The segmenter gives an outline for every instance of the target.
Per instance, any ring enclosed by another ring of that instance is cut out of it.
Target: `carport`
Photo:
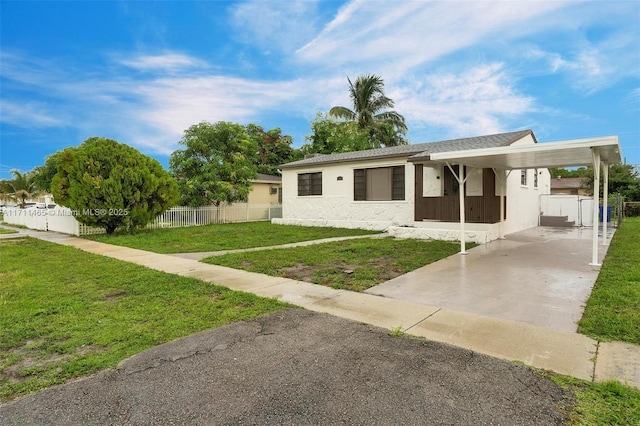
[[[617,135],[602,137],[542,143],[532,145],[510,146],[460,151],[454,151],[430,154],[430,159],[447,165],[459,183],[460,211],[460,228],[461,254],[466,254],[465,245],[465,184],[466,179],[464,166],[472,168],[492,168],[500,184],[501,225],[500,236],[503,239],[502,230],[504,222],[504,204],[507,178],[513,169],[536,169],[556,167],[564,167],[593,166],[594,174],[594,206],[598,206],[600,199],[600,183],[601,171],[603,176],[603,199],[608,199],[608,165],[621,163],[621,151]],[[590,265],[599,265],[598,250],[599,213],[597,207],[593,208],[592,257]],[[607,244],[607,222],[603,220],[602,239],[603,244]],[[458,173],[454,171],[453,165],[458,165]]]

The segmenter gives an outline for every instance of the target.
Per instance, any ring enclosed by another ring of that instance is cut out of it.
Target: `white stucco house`
[[[405,238],[428,238],[450,240],[460,240],[462,225],[467,240],[485,244],[506,234],[537,226],[539,215],[539,195],[550,193],[550,176],[547,168],[524,168],[520,170],[465,166],[461,169],[458,163],[430,158],[435,154],[538,144],[532,130],[524,130],[515,132],[328,155],[319,155],[282,165],[282,219],[273,219],[273,223],[385,230],[392,235]],[[464,193],[460,191],[460,182],[464,182]]]

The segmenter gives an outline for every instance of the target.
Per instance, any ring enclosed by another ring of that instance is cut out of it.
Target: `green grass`
[[[278,225],[266,222],[258,222],[238,223],[179,228],[145,230],[132,234],[96,235],[84,237],[97,241],[160,253],[185,253],[215,251],[269,246],[334,237],[365,235],[377,232],[355,229]]]
[[[17,231],[15,230],[4,228],[0,227],[0,234],[10,234],[17,233]]]
[[[200,331],[279,310],[286,304],[213,285],[194,279],[167,274],[117,260],[91,254],[72,248],[29,238],[18,240],[8,240],[0,243],[0,361],[0,400],[6,400],[116,365],[120,361],[153,346]]]
[[[459,244],[439,241],[401,240],[390,238],[362,238],[357,239],[300,247],[229,254],[205,258],[203,262],[275,276],[291,278],[328,286],[338,289],[361,291],[400,275],[459,252]]]
[[[640,390],[614,381],[595,383],[547,372],[538,372],[574,394],[575,398],[575,405],[564,407],[569,417],[568,424],[576,426],[607,425],[615,426],[640,425]]]
[[[615,233],[600,271],[599,275],[587,304],[582,318],[579,323],[579,332],[601,341],[622,341],[640,345],[640,217],[625,218]]]

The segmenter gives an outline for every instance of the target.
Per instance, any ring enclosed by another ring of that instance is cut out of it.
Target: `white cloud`
[[[64,125],[64,120],[58,114],[58,116],[45,104],[41,102],[15,102],[4,98],[0,104],[0,121],[4,123],[9,124],[27,127],[54,127]]]
[[[628,34],[617,34],[594,43],[582,38],[574,43],[571,49],[555,50],[544,50],[537,46],[528,46],[523,57],[533,62],[530,68],[538,75],[551,74],[564,75],[568,85],[581,94],[590,94],[612,86],[625,79],[635,79],[640,78],[640,69],[637,64],[640,63],[640,49],[636,39]]]
[[[142,71],[153,71],[157,70],[164,71],[175,71],[188,68],[201,67],[205,65],[204,62],[186,55],[177,53],[167,53],[160,55],[140,55],[129,58],[124,58],[116,59],[117,62],[128,67]]]
[[[258,46],[269,53],[274,49],[278,51],[287,51],[296,48],[309,39],[316,33],[316,27],[318,19],[317,8],[317,1],[303,0],[275,1],[253,0],[234,5],[231,10],[231,23],[235,30],[234,36],[245,42],[254,46]]]
[[[415,1],[408,2],[350,1],[318,33],[317,2],[268,2],[256,0],[231,5],[232,25],[246,43],[275,55],[284,62],[293,51],[298,62],[288,68],[290,80],[269,80],[268,69],[258,81],[220,74],[205,60],[177,52],[110,56],[112,63],[74,74],[53,61],[34,61],[24,57],[3,55],[2,76],[36,92],[38,103],[16,103],[3,105],[3,117],[26,126],[30,121],[47,126],[64,125],[57,117],[74,117],[64,121],[88,134],[108,136],[165,155],[173,151],[186,128],[201,121],[258,122],[263,116],[281,114],[282,119],[312,119],[316,111],[326,111],[334,105],[349,105],[346,76],[354,77],[367,71],[382,75],[389,95],[396,103],[395,109],[406,117],[414,143],[433,139],[429,135],[463,136],[512,130],[532,113],[550,110],[531,94],[536,86],[519,89],[520,77],[548,74],[564,74],[575,88],[586,93],[609,86],[622,78],[639,76],[636,33],[610,32],[611,36],[590,41],[577,30],[597,20],[598,14],[555,12],[577,2],[449,2]],[[264,60],[248,55],[257,76]],[[555,34],[566,35],[553,50]],[[509,52],[495,52],[504,46]]]
[[[505,124],[534,109],[534,99],[523,94],[519,94],[515,88],[515,83],[505,70],[503,65],[497,63],[476,66],[459,73],[435,73],[418,80],[407,82],[404,88],[397,92],[396,101],[397,108],[411,125],[419,129],[447,129],[446,133],[452,136],[486,134],[505,131]]]
[[[435,2],[431,1],[385,2],[354,1],[343,8],[316,38],[297,51],[300,61],[335,65],[392,62],[397,69],[403,70],[431,61],[469,46],[478,44],[491,35],[509,36],[520,35],[532,31],[530,27],[522,24],[563,6],[561,2]]]

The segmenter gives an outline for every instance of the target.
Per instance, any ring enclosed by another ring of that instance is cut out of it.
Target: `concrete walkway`
[[[175,253],[169,254],[172,256],[199,261],[200,260],[207,257],[218,256],[226,254],[259,251],[267,250],[277,248],[286,248],[306,246],[353,239],[368,238],[380,238],[389,237],[388,233],[379,233],[381,234],[360,235],[356,236],[338,237],[327,238],[315,240],[271,246],[258,247],[252,248],[228,250],[203,252],[183,253]]]
[[[284,278],[273,277],[214,265],[204,264],[194,260],[101,243],[50,232],[19,230],[22,234],[133,263],[164,272],[196,278],[233,289],[282,300],[310,310],[329,314],[389,329],[399,327],[409,334],[465,348],[506,360],[519,361],[527,365],[587,380],[616,380],[640,388],[640,346],[616,342],[598,342],[584,335],[434,306],[331,288]]]

